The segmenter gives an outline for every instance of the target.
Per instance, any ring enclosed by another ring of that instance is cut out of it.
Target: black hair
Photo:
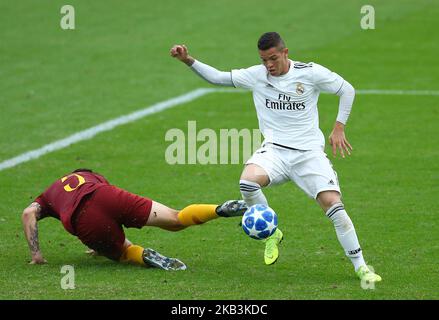
[[[72,173],[81,172],[90,172],[90,173],[94,172],[90,169],[84,168],[80,168],[78,169],[74,169],[76,170],[72,171]]]
[[[274,47],[279,47],[280,45],[280,49],[286,48],[285,47],[285,43],[277,32],[266,32],[268,33],[264,33],[259,39],[257,45],[259,50],[267,50]]]

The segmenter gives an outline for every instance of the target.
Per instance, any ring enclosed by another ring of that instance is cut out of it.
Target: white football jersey
[[[244,69],[236,69],[231,71],[233,86],[248,89],[252,91],[260,129],[266,142],[274,143],[280,145],[302,150],[308,150],[323,149],[325,144],[325,138],[319,127],[319,120],[317,104],[320,92],[337,93],[342,87],[344,80],[341,76],[316,63],[304,63],[291,61],[289,72],[281,76],[271,76],[263,64],[254,66]]]

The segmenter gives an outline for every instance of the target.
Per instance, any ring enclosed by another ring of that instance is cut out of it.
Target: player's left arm
[[[332,152],[335,157],[338,149],[343,158],[345,158],[345,152],[349,155],[353,149],[351,145],[346,138],[344,129],[351,111],[353,103],[355,96],[355,90],[351,84],[345,80],[344,80],[341,87],[336,94],[340,97],[339,102],[339,109],[336,121],[333,129],[329,137],[329,142],[332,147]]]
[[[37,202],[33,202],[23,211],[22,216],[23,229],[28,243],[31,255],[31,260],[30,264],[43,264],[48,262],[44,259],[39,246],[38,229],[38,220],[43,218],[41,205]]]
[[[318,90],[338,95],[340,97],[339,102],[339,109],[335,124],[329,138],[329,142],[332,147],[333,154],[335,157],[338,149],[343,158],[345,158],[345,152],[350,156],[350,152],[353,148],[346,138],[344,129],[350,114],[355,96],[355,90],[351,84],[336,73],[318,64],[313,64],[312,67],[313,81]]]

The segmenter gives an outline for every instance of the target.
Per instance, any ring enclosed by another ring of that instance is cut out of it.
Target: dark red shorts
[[[123,226],[128,227],[141,228],[146,225],[151,210],[152,200],[147,198],[136,195],[114,186],[108,185],[98,189],[84,199],[78,207],[75,212],[72,219],[72,225],[76,235],[85,245],[103,255],[113,260],[119,260],[123,252],[124,247],[125,237]]]

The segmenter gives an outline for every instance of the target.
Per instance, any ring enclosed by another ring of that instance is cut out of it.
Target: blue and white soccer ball
[[[278,225],[278,221],[277,216],[273,209],[265,205],[261,204],[257,204],[248,208],[244,214],[242,218],[242,227],[245,233],[252,238],[260,240],[268,237],[272,235],[276,230]]]

